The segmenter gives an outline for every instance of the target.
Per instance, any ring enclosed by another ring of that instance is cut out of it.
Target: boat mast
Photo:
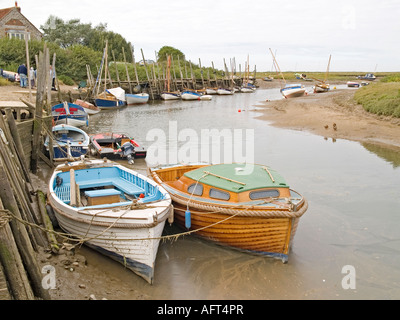
[[[329,68],[331,59],[331,55],[330,55],[328,64],[325,77],[324,82],[326,82],[328,77],[329,72]]]
[[[286,85],[286,81],[284,77],[282,72],[281,71],[277,62],[273,53],[272,52],[271,48],[269,48],[270,51],[273,58],[274,64],[278,72],[278,69],[280,74],[281,74],[283,81],[284,79],[284,81]]]

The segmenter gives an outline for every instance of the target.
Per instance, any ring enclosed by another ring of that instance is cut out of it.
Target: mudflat
[[[257,111],[262,113],[259,119],[266,120],[273,126],[291,129],[295,130],[308,131],[326,138],[339,139],[345,139],[355,141],[372,143],[400,150],[400,118],[378,116],[364,110],[362,106],[356,103],[354,99],[354,94],[356,90],[346,89],[332,89],[328,92],[320,93],[312,93],[301,97],[271,101],[266,101],[257,106]],[[333,84],[330,88],[334,88]]]

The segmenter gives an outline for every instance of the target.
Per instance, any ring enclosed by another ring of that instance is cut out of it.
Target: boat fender
[[[192,228],[191,227],[191,212],[188,210],[186,210],[185,213],[185,227],[188,229]]]
[[[170,213],[169,211],[168,221],[170,225],[172,225],[174,221],[174,209],[172,204],[171,203]]]

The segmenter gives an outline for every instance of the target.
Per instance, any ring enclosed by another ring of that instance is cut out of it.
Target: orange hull
[[[287,261],[287,256],[298,225],[299,218],[276,218],[254,217],[234,216],[223,214],[213,213],[211,214],[205,211],[197,210],[189,207],[191,214],[191,226],[190,230],[197,230],[194,234],[206,239],[211,240],[219,244],[242,250],[264,255],[280,258],[285,262]],[[185,229],[185,215],[186,207],[174,202],[174,221],[180,228]]]
[[[149,171],[155,181],[162,185],[171,195],[174,207],[174,221],[181,229],[189,229],[193,234],[221,245],[256,254],[278,258],[284,262],[288,262],[288,255],[296,232],[300,217],[304,214],[308,207],[307,201],[298,193],[288,188],[275,187],[280,194],[280,198],[275,199],[264,196],[259,201],[251,201],[250,196],[255,189],[243,190],[244,182],[232,178],[245,180],[245,176],[235,177],[228,177],[209,172],[211,166],[207,168],[203,165],[165,167],[157,170]],[[206,184],[205,175],[215,177],[214,181],[224,180],[235,186],[239,185],[243,188],[240,193],[233,191],[229,192],[229,200],[217,200],[211,196],[211,190],[217,188]],[[184,174],[193,170],[201,170],[201,174],[206,174],[196,181]],[[201,185],[201,197],[193,194],[196,188],[190,189],[191,187]],[[269,170],[258,171],[264,175],[262,181],[264,181],[264,177],[273,176]],[[190,219],[186,220],[186,210],[190,210]],[[271,177],[271,181],[278,176],[274,171],[275,178]],[[253,176],[248,181],[254,181]]]

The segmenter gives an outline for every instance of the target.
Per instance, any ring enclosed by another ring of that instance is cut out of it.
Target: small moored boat
[[[196,235],[223,245],[244,251],[277,258],[287,263],[290,248],[301,216],[306,212],[308,205],[304,197],[290,188],[283,178],[275,171],[265,166],[248,164],[220,164],[218,165],[182,165],[154,168],[150,168],[149,172],[153,179],[166,189],[170,193],[173,203],[175,212],[174,217],[176,224],[182,228],[196,230]]]
[[[299,97],[304,95],[306,90],[304,86],[301,84],[286,84],[286,86],[281,89],[280,90],[280,91],[284,98],[290,98]]]
[[[206,90],[206,94],[209,95],[213,95],[217,94],[217,92],[218,88],[207,87]]]
[[[376,80],[376,76],[375,75],[371,73],[367,73],[366,75],[362,76],[358,76],[357,79],[364,80],[372,81]]]
[[[353,81],[348,81],[347,83],[347,87],[357,87],[357,88],[361,85],[357,82]]]
[[[83,107],[79,105],[71,103],[64,102],[53,106],[51,111],[52,113],[53,121],[55,125],[60,124],[66,124],[71,125],[77,127],[83,127],[88,126],[89,117],[87,113]]]
[[[234,90],[232,89],[224,88],[220,88],[217,90],[217,94],[220,95],[232,95],[234,94]]]
[[[60,227],[88,246],[117,261],[140,276],[148,282],[153,283],[156,257],[160,240],[165,223],[170,214],[171,208],[171,199],[169,194],[152,180],[136,172],[108,160],[86,160],[58,166],[53,173],[49,182],[48,195],[49,202],[54,211]]]
[[[86,112],[90,115],[99,113],[101,110],[101,109],[91,103],[88,102],[83,100],[78,99],[74,101],[74,105],[75,104],[82,106]]]
[[[100,108],[101,109],[113,109],[121,107],[125,105],[126,98],[125,97],[125,90],[119,87],[111,89],[108,89],[104,92],[103,92],[96,97],[95,102],[96,106]]]
[[[133,164],[135,158],[145,158],[148,152],[142,147],[132,138],[125,134],[119,133],[98,133],[90,136],[91,145],[92,153],[97,156],[101,158],[105,158],[113,160],[122,159],[127,159],[130,164]]]
[[[181,96],[179,92],[163,92],[161,95],[161,99],[164,100],[177,100],[181,98]]]
[[[314,93],[320,93],[327,92],[331,89],[330,88],[329,84],[325,83],[319,83],[314,86]]]
[[[62,125],[57,125],[52,128],[53,159],[57,161],[62,161],[66,160],[69,161],[78,160],[81,156],[85,156],[88,151],[90,139],[87,133],[79,128],[64,124],[60,124]],[[44,146],[49,153],[50,137],[47,137]]]
[[[149,98],[149,94],[147,93],[139,93],[137,94],[125,94],[126,101],[127,105],[144,104],[148,102]]]
[[[200,100],[201,94],[193,90],[186,90],[182,92],[181,95],[182,100]]]

